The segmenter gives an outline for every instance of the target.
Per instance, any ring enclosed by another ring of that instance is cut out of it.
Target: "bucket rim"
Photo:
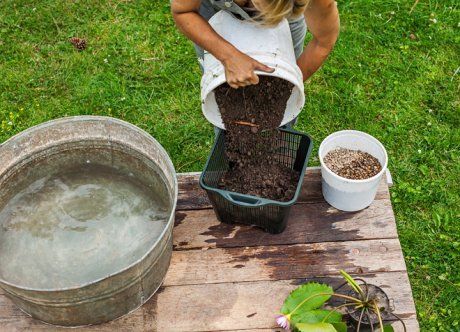
[[[255,74],[259,76],[267,76],[279,78],[290,82],[298,95],[297,103],[290,113],[295,114],[293,118],[282,121],[281,126],[287,124],[300,114],[305,104],[305,89],[303,80],[298,78],[303,76],[298,66],[291,66],[286,62],[279,58],[275,59],[273,56],[257,52],[247,52],[246,54],[266,65],[275,69],[272,73],[258,70],[254,71]],[[214,113],[207,105],[207,101],[211,93],[214,93],[215,89],[221,85],[226,83],[225,71],[223,66],[221,64],[214,69],[215,70],[204,74],[201,79],[200,84],[201,90],[200,94],[202,114],[212,124],[221,129],[225,129],[225,125],[222,120],[218,123],[210,119],[209,114]],[[216,112],[220,115],[220,111],[218,108]],[[208,78],[211,74],[212,79]]]

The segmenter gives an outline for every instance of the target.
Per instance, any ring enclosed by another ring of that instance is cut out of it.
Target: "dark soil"
[[[275,153],[276,147],[280,144],[278,128],[283,118],[287,101],[290,97],[293,85],[289,82],[279,78],[261,75],[259,84],[233,90],[227,83],[220,86],[215,90],[216,99],[227,131],[225,144],[226,154],[230,162],[230,170],[224,174],[219,184],[220,188],[231,191],[281,201],[288,201],[293,198],[299,178],[298,172],[278,162]]]
[[[358,180],[363,179],[367,179],[372,177],[379,173],[382,169],[380,162],[374,157],[368,153],[357,150],[353,150],[342,148],[338,148],[328,152],[324,158],[324,161],[326,165],[331,171],[340,176],[350,179]]]

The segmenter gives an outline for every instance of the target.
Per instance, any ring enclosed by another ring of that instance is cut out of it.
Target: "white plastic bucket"
[[[286,110],[281,125],[286,124],[296,118],[302,109],[305,101],[303,79],[302,73],[296,63],[289,25],[286,19],[274,27],[265,27],[254,22],[239,20],[226,11],[219,11],[208,21],[217,33],[239,50],[260,62],[275,69],[274,73],[268,73],[256,71],[257,75],[265,75],[279,77],[295,84],[292,93],[287,103]],[[220,85],[226,82],[224,68],[221,62],[205,50],[203,64],[204,73],[201,82],[202,111],[207,120],[217,127],[225,129],[215,98],[214,89]]]
[[[342,130],[334,133],[325,138],[321,144],[319,150],[319,157],[321,165],[323,196],[328,203],[339,210],[348,211],[357,211],[366,208],[371,204],[375,197],[379,183],[386,170],[388,161],[387,153],[384,147],[377,139],[366,133],[354,130]],[[368,179],[360,180],[347,179],[332,172],[325,164],[323,159],[329,151],[337,148],[344,148],[366,152],[377,158],[382,166],[382,170],[376,175]]]

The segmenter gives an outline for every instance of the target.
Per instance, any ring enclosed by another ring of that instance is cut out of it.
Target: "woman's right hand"
[[[256,75],[254,71],[257,70],[269,73],[272,73],[275,69],[270,67],[263,64],[243,53],[237,50],[222,60],[225,70],[226,79],[228,84],[233,88],[238,89],[236,88],[247,86],[247,85],[258,84],[259,80],[258,76]]]
[[[213,55],[224,64],[227,83],[233,88],[236,88],[259,83],[259,78],[253,71],[257,70],[271,73],[275,70],[261,63],[241,52],[227,41],[217,34],[205,19],[198,14],[201,3],[201,0],[171,0],[171,10],[173,14],[173,18],[180,29],[187,37]]]

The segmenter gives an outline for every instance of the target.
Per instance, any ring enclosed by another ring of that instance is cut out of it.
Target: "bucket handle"
[[[222,194],[226,199],[234,204],[247,207],[255,207],[260,205],[262,201],[260,198],[250,197],[236,193],[225,192],[227,193],[222,193]]]

